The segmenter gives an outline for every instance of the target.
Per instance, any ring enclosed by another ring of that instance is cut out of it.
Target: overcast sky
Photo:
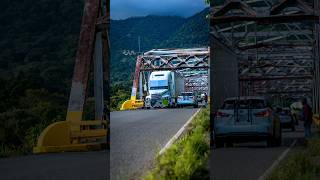
[[[135,16],[158,15],[176,15],[184,17],[188,17],[202,10],[207,6],[204,2],[204,0],[111,0],[110,4],[111,6],[111,19],[125,19],[129,17]]]

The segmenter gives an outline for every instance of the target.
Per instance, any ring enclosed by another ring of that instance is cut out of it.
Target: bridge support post
[[[108,45],[107,38],[101,36],[106,34],[109,18],[109,8],[101,7],[106,5],[105,0],[86,0],[84,10],[80,35],[78,52],[77,53],[70,95],[69,99],[69,103],[66,121],[62,121],[51,124],[42,132],[34,149],[34,153],[62,152],[67,151],[79,151],[98,150],[106,148],[107,122],[103,118],[103,62],[109,61],[102,58],[110,58],[102,53],[106,51],[104,46]],[[91,63],[93,59],[93,53],[95,57],[94,65],[95,71],[95,91],[96,101],[95,107],[97,120],[83,121],[83,114]],[[102,12],[103,9],[108,12]]]
[[[142,100],[143,98],[143,74],[144,73],[140,72],[139,77],[139,99]]]
[[[95,49],[94,62],[94,86],[95,106],[95,119],[98,120],[103,120],[104,99],[103,88],[103,51],[102,44],[103,46],[102,39],[102,32],[98,32],[96,35]]]

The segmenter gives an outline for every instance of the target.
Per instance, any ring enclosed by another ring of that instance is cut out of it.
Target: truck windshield
[[[167,80],[152,80],[152,82],[151,80],[149,84],[150,86],[150,90],[155,90],[164,89],[168,89],[168,84]]]

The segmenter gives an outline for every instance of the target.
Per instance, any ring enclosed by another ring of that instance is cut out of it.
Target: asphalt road
[[[298,129],[294,132],[284,129],[282,135],[283,139],[282,142],[282,146],[278,147],[266,147],[266,143],[262,142],[252,143],[242,143],[237,144],[233,147],[227,148],[221,148],[215,149],[211,151],[210,166],[210,173],[211,179],[218,180],[257,180],[260,176],[264,174],[267,169],[280,157],[285,150],[289,148],[292,143],[297,139],[297,145],[289,150],[291,150],[298,146],[303,138],[304,134],[302,125],[295,128]]]
[[[71,180],[104,180],[109,179],[109,151],[102,151],[98,152],[80,152],[64,153],[60,153],[37,155],[33,155],[20,157],[0,159],[0,179],[3,180]]]
[[[187,121],[198,109],[186,108],[184,109],[166,109],[144,110],[113,112],[111,114],[111,120],[110,125],[111,129],[110,142],[110,175],[112,180],[125,179],[136,179],[142,175],[145,170],[151,166],[156,154]]]

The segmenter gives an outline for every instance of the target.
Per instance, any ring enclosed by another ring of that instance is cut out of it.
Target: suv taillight
[[[268,110],[264,111],[263,111],[253,114],[257,117],[267,117],[271,116],[271,112]]]

